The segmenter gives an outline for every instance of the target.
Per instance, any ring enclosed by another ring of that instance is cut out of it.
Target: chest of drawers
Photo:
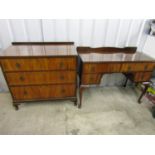
[[[0,57],[0,61],[3,72],[13,99],[13,104],[18,110],[18,105],[23,102],[33,101],[50,100],[64,100],[62,99],[72,100],[76,105],[77,101],[76,93],[77,85],[77,55],[76,50],[72,42],[64,43],[60,43],[15,43],[2,53]]]

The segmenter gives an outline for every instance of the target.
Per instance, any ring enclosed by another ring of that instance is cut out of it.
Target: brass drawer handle
[[[91,67],[91,72],[94,72],[95,71],[95,67]]]
[[[93,81],[95,79],[92,77],[90,77],[90,81]]]
[[[64,64],[65,63],[61,62],[60,63],[59,67],[62,68],[63,68]]]
[[[26,90],[24,90],[24,95],[27,95],[28,94]]]
[[[149,65],[145,65],[144,70],[147,70],[148,66]]]
[[[20,68],[20,64],[18,63],[16,63],[16,67],[19,68]]]
[[[20,76],[20,80],[23,81],[25,80],[24,77]]]
[[[128,66],[128,71],[132,70],[131,69],[131,66]]]
[[[142,75],[141,77],[142,81],[144,79],[144,75]]]
[[[61,80],[64,80],[64,76],[62,74],[60,77]]]
[[[65,89],[63,87],[61,90],[61,93],[65,93]]]

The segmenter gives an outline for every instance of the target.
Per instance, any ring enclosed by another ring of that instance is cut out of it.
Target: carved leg
[[[140,96],[138,100],[139,105],[141,102],[142,97],[144,96],[146,92],[148,87],[149,87],[149,85],[145,85],[145,87]]]
[[[19,110],[19,108],[18,104],[13,103],[13,107],[14,105],[15,110]]]
[[[80,94],[79,92],[80,96],[80,101],[78,105],[78,108],[81,108],[82,106],[82,97],[83,93],[82,95],[84,88],[82,87],[80,87]]]
[[[127,76],[126,79],[126,80],[123,86],[126,87],[128,80]]]

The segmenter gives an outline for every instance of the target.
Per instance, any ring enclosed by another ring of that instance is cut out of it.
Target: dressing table
[[[155,60],[149,56],[141,52],[136,52],[136,48],[134,47],[120,48],[113,48],[107,47],[99,48],[81,47],[77,47],[78,55],[79,53],[80,63],[80,86],[79,90],[80,92],[80,101],[78,105],[79,109],[81,107],[82,103],[82,95],[83,91],[85,88],[89,88],[91,86],[96,86],[100,84],[101,79],[104,74],[119,73],[123,73],[126,77],[126,81],[124,85],[125,87],[128,79],[129,79],[135,83],[148,81],[151,77],[153,70],[155,66]]]

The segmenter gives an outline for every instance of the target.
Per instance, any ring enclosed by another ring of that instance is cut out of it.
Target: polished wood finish
[[[51,58],[40,58],[42,57],[37,58],[31,57],[33,58],[6,58],[1,60],[1,64],[3,67],[5,72],[14,71],[36,71],[59,70],[76,70],[77,65],[76,62],[76,57],[69,57],[71,58],[66,57],[65,60],[63,57],[59,58],[57,57]]]
[[[100,84],[101,78],[105,75],[103,74],[112,73],[122,73],[129,79],[136,83],[141,82],[148,81],[151,77],[153,70],[155,66],[155,60],[149,56],[141,52],[135,52],[136,48],[121,48],[123,49],[115,48],[94,48],[82,47],[84,48],[78,47],[80,48],[77,48],[80,58],[81,73],[80,90],[80,100],[79,107],[81,107],[82,101],[82,93],[84,89],[85,88],[89,87],[92,85],[96,85]],[[126,86],[127,80],[126,81],[124,85],[125,86]]]
[[[17,86],[11,87],[11,91],[13,92],[14,96],[14,100],[17,101],[22,100],[20,101],[27,100],[36,100],[52,98],[51,99],[59,98],[72,97],[76,95],[75,93],[76,91],[76,86],[75,84],[71,84],[69,85],[47,85],[31,86]]]
[[[73,101],[76,106],[77,100],[76,92],[77,88],[77,54],[76,49],[73,42],[44,42],[46,43],[36,42],[19,42],[15,43],[12,43],[13,45],[9,47],[1,53],[0,58],[0,62],[4,76],[6,80],[13,99],[13,105],[17,110],[19,103],[31,101],[48,100],[60,100],[65,99]]]
[[[10,86],[19,85],[32,85],[53,84],[76,83],[76,76],[77,76],[75,71],[43,71],[37,72],[7,72],[6,75],[7,80]]]

